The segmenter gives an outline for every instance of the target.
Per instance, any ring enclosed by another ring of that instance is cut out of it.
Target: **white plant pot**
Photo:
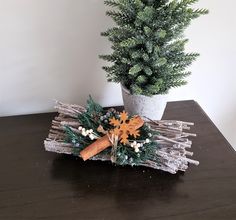
[[[166,106],[167,100],[167,95],[155,95],[151,97],[146,96],[142,95],[132,95],[127,88],[126,88],[122,85],[121,85],[125,111],[126,111],[131,115],[139,115],[145,118],[146,117],[153,120],[160,120],[162,117]]]

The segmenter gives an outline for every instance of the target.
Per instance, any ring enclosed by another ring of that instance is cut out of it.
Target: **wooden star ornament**
[[[110,124],[114,126],[115,127],[113,131],[111,131],[111,133],[120,137],[120,142],[124,144],[127,144],[129,135],[133,136],[135,138],[139,136],[140,136],[140,131],[137,129],[140,128],[140,123],[142,120],[140,117],[136,116],[130,119],[128,119],[128,115],[124,110],[120,115],[120,119],[117,119],[113,117],[114,118],[110,119]]]

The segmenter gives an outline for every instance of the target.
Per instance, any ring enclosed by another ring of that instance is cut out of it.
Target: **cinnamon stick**
[[[83,160],[85,161],[94,156],[98,154],[110,146],[111,146],[111,143],[107,135],[103,136],[103,137],[98,139],[93,143],[80,152],[80,154]]]

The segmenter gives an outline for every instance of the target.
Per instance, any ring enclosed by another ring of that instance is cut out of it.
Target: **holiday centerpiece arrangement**
[[[51,129],[48,137],[44,142],[45,150],[58,153],[71,154],[80,157],[84,160],[93,160],[110,161],[114,164],[118,165],[143,166],[162,170],[174,174],[179,171],[186,171],[189,163],[197,165],[200,163],[187,157],[194,155],[190,150],[192,143],[188,137],[196,135],[185,131],[190,129],[190,127],[193,123],[169,120],[154,121],[147,118],[144,119],[137,115],[128,115],[125,111],[119,112],[113,108],[107,109],[102,108],[99,104],[95,103],[90,96],[86,108],[78,105],[65,104],[57,102],[56,108],[59,114],[53,121]]]
[[[56,108],[59,114],[53,121],[49,136],[44,142],[46,151],[75,155],[85,160],[94,160],[109,161],[116,165],[144,166],[165,171],[174,174],[180,171],[185,171],[190,164],[199,165],[198,161],[188,158],[194,154],[190,150],[192,143],[189,137],[196,135],[188,132],[193,123],[171,120],[160,120],[166,104],[166,95],[171,88],[186,84],[185,77],[191,74],[186,69],[197,57],[198,53],[185,53],[185,46],[187,40],[183,35],[185,28],[190,24],[192,20],[208,12],[204,9],[193,9],[191,5],[199,0],[106,0],[105,4],[114,8],[106,13],[115,20],[116,26],[101,34],[109,38],[112,44],[113,53],[109,55],[100,55],[102,59],[112,62],[111,66],[102,67],[108,72],[108,81],[121,83],[124,102],[125,111],[121,112],[114,109],[104,109],[90,97],[86,108],[78,105],[66,104],[58,102]]]
[[[112,65],[103,67],[107,73],[108,81],[121,83],[125,110],[131,114],[136,114],[158,120],[161,119],[166,103],[166,95],[171,88],[180,86],[186,84],[186,77],[191,73],[185,69],[196,59],[199,54],[195,53],[185,53],[185,46],[188,41],[184,36],[183,32],[193,19],[208,13],[207,9],[193,9],[191,6],[199,0],[106,0],[104,3],[114,9],[107,11],[107,15],[111,17],[115,22],[116,26],[101,34],[107,37],[112,44],[113,53],[109,55],[100,55],[101,58],[112,63]]]

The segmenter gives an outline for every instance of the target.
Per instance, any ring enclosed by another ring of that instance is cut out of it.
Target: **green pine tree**
[[[130,90],[132,94],[140,94],[150,96],[157,94],[163,94],[168,92],[170,88],[180,86],[186,84],[185,77],[191,73],[185,70],[200,54],[194,53],[185,53],[185,46],[188,41],[183,35],[183,32],[193,19],[208,13],[207,9],[193,9],[191,6],[199,0],[106,0],[105,4],[113,8],[106,13],[115,21],[116,26],[102,33],[102,36],[108,37],[112,44],[113,53],[109,55],[102,55],[99,57],[113,64],[102,68],[109,74],[107,74],[108,81],[111,81],[124,84]]]

